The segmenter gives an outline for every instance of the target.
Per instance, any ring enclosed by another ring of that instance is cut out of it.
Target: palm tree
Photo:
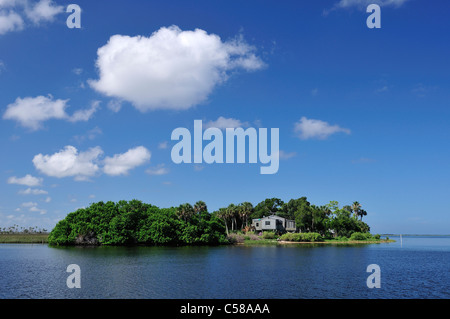
[[[207,211],[207,206],[205,202],[203,201],[197,201],[194,205],[194,209],[195,213],[199,213]]]
[[[228,228],[227,222],[228,216],[228,212],[226,208],[221,208],[216,212],[216,216],[224,221],[226,229],[227,237],[229,233]]]
[[[367,215],[367,213],[364,209],[360,209],[359,216],[361,217],[361,221],[362,221],[362,217]]]
[[[240,204],[239,204],[238,208],[239,214],[243,222],[245,219],[245,226],[248,226],[248,216],[253,213],[254,209],[253,205],[249,202],[244,202]]]
[[[359,202],[356,201],[352,204],[351,208],[355,216],[358,217],[360,215],[361,205]]]
[[[180,205],[177,209],[177,214],[179,218],[184,220],[185,222],[189,220],[193,215],[194,213],[194,209],[191,204],[187,203]]]
[[[234,204],[230,204],[226,209],[228,218],[232,220],[231,221],[232,231],[234,231],[234,226],[236,225],[237,227],[236,220],[237,211],[237,206]]]

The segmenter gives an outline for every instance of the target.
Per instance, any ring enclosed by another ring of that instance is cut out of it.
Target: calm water
[[[344,246],[316,245],[257,246],[251,247],[183,247],[179,248],[157,247],[142,247],[50,248],[45,245],[26,245],[0,244],[0,298],[134,298],[185,299],[206,298],[210,299],[291,298],[450,298],[450,237],[403,237],[402,245],[398,237],[390,237],[398,241],[394,243]],[[81,269],[81,289],[67,289],[66,280],[69,275],[66,271],[68,264],[78,264]],[[366,271],[368,264],[378,264],[381,270],[381,288],[367,289],[366,280],[369,275]]]

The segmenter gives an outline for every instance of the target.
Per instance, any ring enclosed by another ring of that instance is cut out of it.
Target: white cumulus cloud
[[[43,21],[52,21],[56,15],[64,11],[64,7],[56,4],[50,0],[41,0],[33,5],[27,5],[25,9],[26,16],[30,19],[33,23],[38,24]]]
[[[72,122],[84,121],[88,121],[99,108],[99,101],[92,102],[90,108],[76,111],[73,115],[68,115],[66,112],[67,104],[68,100],[54,99],[52,95],[44,96],[17,98],[15,102],[8,105],[2,119],[14,120],[24,127],[34,130],[42,129],[43,122],[54,119],[65,120]]]
[[[127,175],[130,170],[138,166],[142,165],[150,160],[151,154],[149,150],[142,146],[130,149],[126,152],[121,154],[117,154],[111,157],[106,157],[104,160],[104,165],[103,169],[104,173],[114,176],[121,175]]]
[[[255,48],[246,43],[241,37],[224,43],[218,36],[199,29],[192,31],[183,31],[176,26],[161,28],[148,37],[142,36],[112,35],[107,44],[97,50],[98,57],[96,63],[99,73],[99,79],[89,81],[90,85],[96,90],[110,97],[131,102],[138,109],[143,112],[156,109],[187,109],[205,101],[214,88],[228,78],[230,70],[241,69],[249,71],[261,69],[264,65],[263,61],[255,55]]]
[[[0,35],[4,34],[8,32],[22,30],[24,27],[24,22],[21,16],[15,12],[10,10],[10,11],[9,11],[4,10],[0,11]]]
[[[325,139],[334,134],[339,133],[343,133],[350,134],[351,131],[349,129],[343,128],[337,125],[331,125],[327,122],[315,119],[307,119],[306,117],[302,117],[299,121],[295,123],[294,130],[297,133],[299,138],[304,140],[309,139]]]
[[[23,30],[27,25],[26,21],[30,21],[33,25],[38,25],[42,22],[54,21],[55,16],[63,12],[64,10],[63,6],[58,5],[51,0],[30,1],[28,0],[0,0],[0,35],[10,32],[15,31]]]
[[[97,176],[103,173],[113,176],[124,175],[128,175],[129,171],[149,161],[151,156],[151,152],[143,146],[140,146],[130,149],[124,153],[118,154],[102,159],[104,152],[99,146],[91,148],[85,151],[79,151],[74,146],[68,145],[56,153],[49,155],[37,154],[32,161],[36,169],[40,172],[48,176],[57,178],[72,177],[77,181],[89,181],[91,177]],[[28,189],[30,190],[21,191],[22,194],[45,194],[40,190]]]
[[[43,180],[42,178],[35,177],[29,174],[28,174],[23,177],[19,178],[14,176],[9,178],[8,180],[8,184],[14,184],[23,185],[31,187],[39,186],[42,184]]]
[[[74,147],[69,145],[63,149],[51,155],[45,155],[39,154],[34,157],[32,161],[36,169],[48,176],[60,178],[67,177],[74,177],[77,181],[87,180],[99,171],[98,160],[103,153],[102,149],[98,147],[91,148],[84,152],[80,152]]]

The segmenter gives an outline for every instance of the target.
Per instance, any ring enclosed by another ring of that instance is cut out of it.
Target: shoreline
[[[360,240],[336,241],[324,241],[308,242],[304,242],[284,241],[277,241],[277,243],[284,244],[370,244],[387,243],[391,243],[396,241],[390,239],[388,240],[368,241]]]
[[[338,241],[330,240],[310,242],[302,241],[303,242],[291,241],[285,241],[273,239],[274,240],[266,240],[247,240],[243,242],[239,243],[231,244],[232,245],[246,245],[250,246],[255,245],[270,245],[279,244],[283,245],[296,244],[340,244],[367,244],[390,243],[395,242],[395,240],[389,239],[390,240],[382,239],[374,241],[358,240]],[[47,241],[48,234],[0,234],[0,244],[48,244],[48,239]],[[223,245],[229,245],[228,243]]]

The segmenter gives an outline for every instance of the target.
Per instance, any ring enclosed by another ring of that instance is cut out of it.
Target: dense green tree
[[[232,221],[231,222],[231,228],[233,232],[236,229],[237,229],[237,225],[238,207],[234,204],[229,204],[229,205],[226,209],[228,220]],[[236,225],[236,228],[235,227]]]
[[[194,207],[193,208],[195,213],[200,215],[202,213],[207,212],[207,206],[205,202],[203,201],[197,201],[194,205]]]
[[[224,225],[226,230],[226,234],[229,235],[228,225],[228,221],[229,215],[226,208],[220,208],[219,210],[215,212],[215,216],[220,219],[223,220]]]
[[[187,221],[189,221],[192,217],[194,215],[195,211],[192,205],[188,203],[184,203],[186,204],[182,204],[178,207],[177,212],[178,217],[186,222]]]
[[[260,218],[274,214],[277,214],[278,212],[281,208],[284,203],[281,199],[275,198],[268,198],[263,201],[259,203],[254,207],[254,211],[252,215],[251,214],[252,218]]]
[[[249,202],[244,202],[238,205],[238,212],[242,222],[242,228],[244,224],[245,221],[245,226],[248,226],[248,217],[254,212],[254,208],[252,204]]]
[[[49,235],[49,243],[57,245],[89,244],[96,243],[103,245],[128,245],[132,244],[165,245],[217,244],[226,242],[226,234],[222,223],[216,218],[202,210],[202,218],[194,214],[192,206],[186,203],[177,208],[163,209],[134,200],[129,202],[123,201],[117,203],[109,202],[105,203],[101,202],[95,203],[88,207],[68,214],[65,219],[58,223]]]

